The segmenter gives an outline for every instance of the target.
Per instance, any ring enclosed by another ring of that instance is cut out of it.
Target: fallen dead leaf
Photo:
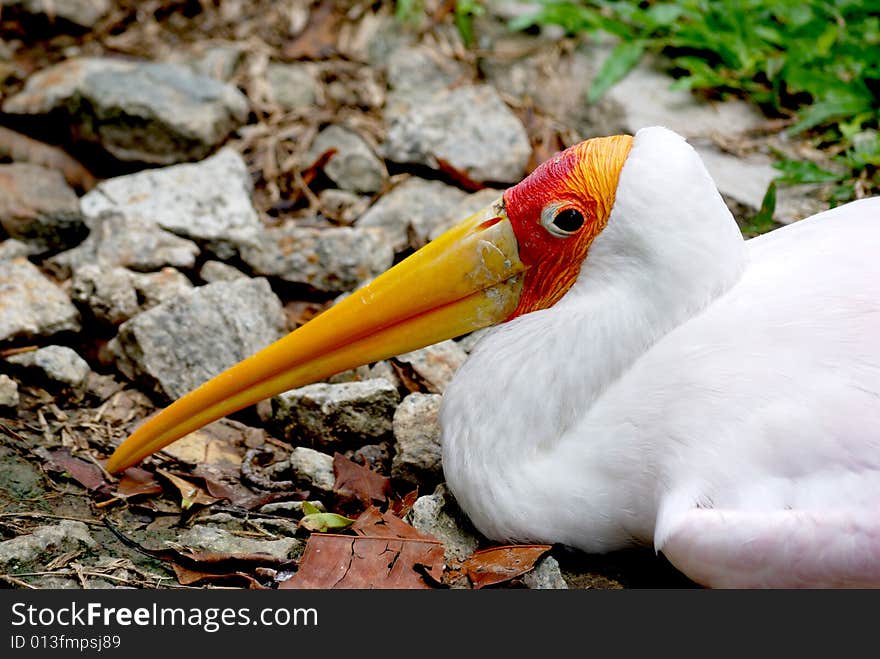
[[[124,471],[121,479],[116,488],[115,496],[123,498],[129,498],[142,495],[148,495],[163,493],[163,488],[161,484],[155,480],[152,473],[143,469],[136,467],[130,467]]]
[[[255,578],[241,571],[222,573],[207,572],[188,568],[173,562],[171,564],[180,585],[191,585],[202,583],[220,584],[229,586],[242,584],[253,590],[264,589],[268,588],[259,583]]]
[[[437,538],[418,530],[405,522],[390,512],[383,512],[374,506],[370,506],[357,518],[351,526],[351,530],[360,535],[365,536],[425,540],[424,541],[438,542]]]
[[[395,516],[402,519],[409,513],[418,497],[418,487],[407,494],[402,497],[402,499],[394,498],[391,504],[391,510]]]
[[[165,470],[157,469],[157,473],[161,475],[170,481],[180,493],[181,501],[181,508],[186,511],[194,506],[209,506],[221,499],[212,496],[200,487],[189,481]]]
[[[427,589],[432,587],[425,579],[425,573],[435,582],[441,582],[443,566],[443,548],[440,542],[414,539],[326,534],[310,536],[298,569],[294,576],[280,584],[280,589]]]
[[[333,469],[335,477],[334,492],[343,496],[353,497],[368,506],[372,501],[382,502],[386,501],[391,491],[390,479],[372,470],[368,467],[357,464],[339,453],[335,453],[333,460]]]
[[[282,56],[286,59],[310,59],[314,60],[323,59],[330,56],[337,50],[338,24],[339,16],[334,10],[335,2],[325,1],[311,12],[305,28],[298,36],[284,46]]]
[[[504,582],[526,573],[533,569],[535,562],[551,549],[551,545],[508,545],[476,551],[462,563],[462,571],[466,574],[476,589]]]
[[[227,419],[222,419],[186,435],[163,449],[163,452],[181,462],[191,465],[215,465],[221,469],[238,472],[249,444],[257,445],[262,443],[261,431]]]
[[[99,490],[107,484],[100,468],[95,464],[71,455],[68,449],[59,449],[49,453],[51,466],[67,474],[78,483],[90,491]]]

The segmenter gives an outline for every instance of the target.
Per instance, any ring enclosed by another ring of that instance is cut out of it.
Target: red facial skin
[[[551,306],[565,294],[576,280],[591,243],[607,224],[613,203],[621,169],[631,148],[632,136],[622,135],[588,140],[563,151],[541,165],[520,183],[506,190],[503,196],[506,211],[518,241],[520,259],[527,268],[522,294],[517,308],[510,318]],[[579,210],[585,218],[583,226],[571,236],[559,237],[551,234],[541,222],[543,209],[549,204],[560,204],[559,209],[572,208]]]

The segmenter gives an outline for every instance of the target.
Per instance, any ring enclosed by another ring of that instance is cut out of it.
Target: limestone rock
[[[13,339],[29,340],[38,337],[48,337],[66,331],[78,331],[80,327],[79,313],[65,293],[56,285],[47,279],[32,263],[21,257],[0,262],[0,342]]]
[[[117,365],[126,376],[132,379],[143,377],[168,398],[175,399],[283,336],[286,330],[286,319],[280,302],[265,279],[243,279],[227,282],[219,282],[196,288],[139,314],[120,326],[118,335],[110,344],[110,349],[117,357]]]
[[[12,114],[47,115],[56,112],[62,113],[79,139],[97,143],[118,159],[166,165],[181,161],[204,158],[235,128],[246,121],[249,108],[247,98],[232,85],[196,73],[182,64],[93,57],[71,58],[31,75],[22,91],[5,101],[2,111]]]

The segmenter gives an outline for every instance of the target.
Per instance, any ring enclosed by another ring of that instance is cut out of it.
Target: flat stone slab
[[[80,200],[83,213],[90,218],[108,211],[113,211],[138,222],[150,222],[178,235],[204,243],[222,259],[231,257],[244,246],[255,246],[263,228],[251,198],[253,186],[246,164],[237,151],[227,147],[203,161],[138,172],[104,181]]]
[[[281,303],[265,279],[241,279],[205,285],[141,313],[121,325],[117,337],[110,342],[110,348],[117,357],[117,366],[130,379],[144,378],[159,392],[172,399],[178,398],[227,368],[258,351],[286,333],[286,319]]]
[[[234,86],[194,72],[186,65],[97,57],[82,57],[69,59],[31,75],[22,91],[5,101],[2,111],[12,114],[47,115],[56,111],[64,113],[79,139],[97,143],[118,159],[165,165],[183,161],[205,158],[234,129],[246,121],[249,108],[247,98]]]
[[[37,267],[24,258],[20,257],[0,262],[0,342],[15,339],[29,340],[39,337],[48,337],[66,331],[78,331],[80,327],[80,318],[79,313],[66,294],[55,284],[43,275]]]

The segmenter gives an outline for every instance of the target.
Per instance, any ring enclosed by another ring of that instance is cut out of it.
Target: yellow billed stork
[[[335,373],[499,323],[480,341],[445,393],[441,415],[444,474],[458,502],[482,534],[497,540],[561,543],[589,552],[605,552],[636,544],[652,544],[693,581],[719,587],[880,586],[880,199],[856,201],[746,241],[696,152],[676,133],[654,126],[634,135],[590,139],[558,154],[484,210],[466,220],[296,331],[209,381],[143,424],[110,458],[107,468],[116,473],[200,426],[277,393],[323,379]]]

